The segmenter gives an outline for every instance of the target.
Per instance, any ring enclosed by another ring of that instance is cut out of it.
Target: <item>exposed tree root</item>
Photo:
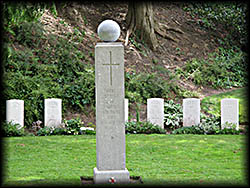
[[[170,27],[164,24],[160,23],[159,24],[160,27],[165,27],[167,31],[168,29],[170,31],[171,30],[177,32],[181,34],[185,34],[184,33],[181,29],[173,27]]]
[[[184,34],[184,33],[181,29],[167,26],[167,25],[160,23],[159,22],[157,26],[156,24],[155,31],[156,33],[165,38],[169,40],[171,40],[175,42],[177,42],[179,41],[175,38],[166,33],[166,30],[171,31],[178,32],[176,33]]]
[[[165,32],[160,29],[158,28],[160,27],[156,27],[155,30],[155,32],[161,36],[161,37],[171,40],[175,42],[177,42],[177,40],[171,36],[169,35]]]

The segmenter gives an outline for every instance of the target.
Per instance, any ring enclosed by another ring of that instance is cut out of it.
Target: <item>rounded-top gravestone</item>
[[[98,27],[97,32],[101,40],[105,41],[106,42],[114,42],[119,38],[120,34],[120,27],[117,22],[116,22],[112,20],[106,20],[102,22],[101,23]]]

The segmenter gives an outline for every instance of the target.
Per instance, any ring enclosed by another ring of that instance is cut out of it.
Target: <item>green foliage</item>
[[[169,98],[179,94],[180,89],[179,88],[176,83],[176,78],[169,70],[165,69],[160,69],[159,66],[155,73],[150,74],[148,73],[137,73],[133,71],[125,73],[125,97],[128,98],[131,103],[135,103],[136,105],[136,120],[140,122],[140,106],[142,103],[146,103],[148,98]],[[161,76],[164,75],[168,79],[164,80]]]
[[[40,129],[39,129],[36,134],[39,136],[48,136],[52,134],[53,130],[53,129],[49,127],[45,127]]]
[[[166,132],[166,131],[157,125],[155,125],[149,122],[142,122],[134,121],[132,122],[126,122],[125,125],[125,130],[126,134],[151,134],[155,133],[160,134],[165,134]]]
[[[207,116],[203,116],[203,118],[201,118],[201,122],[198,126],[200,131],[200,134],[219,134],[220,132],[220,117],[212,116],[211,117]]]
[[[41,128],[37,131],[37,135],[40,136],[59,135],[72,135],[89,134],[95,134],[95,129],[94,131],[95,125],[91,124],[88,124],[88,126],[85,126],[83,122],[82,122],[80,118],[75,118],[77,119],[64,120],[64,123],[60,126],[62,127],[53,128],[55,127],[47,127]]]
[[[11,43],[5,43],[4,46],[4,57],[3,55],[4,65],[3,84],[5,89],[3,93],[4,100],[13,99],[20,99],[25,100],[25,126],[30,127],[33,122],[39,120],[37,119],[43,120],[43,102],[45,98],[61,98],[63,101],[63,114],[65,109],[69,108],[77,110],[84,110],[83,106],[87,104],[94,106],[95,100],[94,94],[95,90],[94,67],[85,63],[86,62],[86,58],[84,54],[74,42],[74,41],[83,36],[80,34],[75,36],[79,38],[69,40],[70,38],[66,39],[52,35],[45,35],[42,25],[32,22],[25,22],[18,27],[15,40],[19,45],[14,48]]]
[[[226,98],[235,98],[239,100],[239,123],[245,123],[249,121],[248,118],[248,89],[246,88],[239,88],[241,89],[237,89],[227,92],[214,95],[208,96],[202,99],[201,104],[201,109],[205,111],[207,113],[212,114],[218,117],[222,116],[221,115],[221,99]]]
[[[24,130],[24,129],[22,126],[20,129],[20,125],[15,123],[11,122],[4,121],[2,124],[2,136],[6,137],[17,136],[23,136],[25,135]]]
[[[210,53],[208,59],[194,59],[189,61],[185,64],[184,68],[178,68],[176,71],[179,76],[183,79],[192,81],[198,85],[204,85],[211,86],[215,88],[225,88],[238,87],[242,87],[247,85],[247,71],[248,69],[246,59],[246,54],[245,54],[237,48],[231,49],[218,48],[218,52]]]
[[[37,3],[23,2],[4,2],[3,5],[2,9],[3,17],[3,27],[5,31],[15,36],[16,35],[15,31],[17,27],[21,24],[27,22],[37,22],[44,12],[45,9],[50,9],[55,16],[57,14],[56,7],[54,3],[47,3],[41,2]]]
[[[146,103],[147,99],[150,98],[160,97],[161,98],[169,98],[167,97],[172,95],[171,91],[174,93],[178,93],[178,87],[175,82],[175,76],[169,71],[165,70],[164,74],[165,73],[168,77],[168,80],[165,80],[156,73],[149,74],[143,73],[136,74],[135,72],[127,72],[125,75],[125,92],[126,98],[127,98],[132,102],[141,102]]]
[[[193,17],[199,17],[198,23],[202,26],[212,29],[216,29],[218,26],[218,24],[222,24],[222,25],[226,26],[231,35],[232,38],[239,40],[241,44],[246,44],[247,40],[247,3],[239,2],[235,1],[237,2],[212,2],[198,3],[194,3],[190,4],[184,8],[184,10],[189,11],[190,11]]]
[[[65,120],[64,121],[64,125],[67,130],[67,133],[70,134],[76,135],[77,134],[80,132],[80,128],[84,126],[83,121],[82,123],[80,118],[75,118],[77,119]]]
[[[181,127],[183,118],[183,112],[181,104],[176,103],[172,100],[169,100],[165,102],[164,107],[164,122],[165,128],[170,129],[168,130],[173,130]]]
[[[39,120],[43,120],[43,115],[44,107],[43,103],[45,98],[61,98],[63,102],[63,113],[68,109],[79,110],[84,111],[86,105],[91,106],[93,109],[95,105],[95,81],[94,66],[89,63],[89,57],[91,60],[94,56],[94,51],[84,52],[79,44],[84,40],[85,32],[75,27],[73,33],[67,33],[63,36],[60,36],[46,33],[42,24],[39,23],[39,19],[45,9],[49,9],[55,15],[57,15],[56,7],[54,3],[49,4],[41,3],[32,4],[28,3],[9,3],[3,3],[4,29],[3,60],[3,100],[14,99],[21,99],[25,101],[25,127],[30,128],[33,122]],[[198,84],[212,85],[215,87],[223,87],[242,86],[247,84],[245,57],[238,49],[232,50],[219,49],[218,54],[212,54],[208,60],[195,60],[188,62],[186,67],[179,69],[179,74],[182,78],[186,78],[191,80]],[[130,101],[137,103],[137,120],[139,120],[140,103],[145,103],[148,98],[156,97],[167,98],[172,98],[180,94],[180,88],[175,84],[176,76],[166,69],[155,66],[155,73],[144,73],[128,72],[124,75],[126,80],[125,85],[126,96]],[[146,56],[144,43],[138,43],[139,39],[135,36],[130,38],[130,42]],[[171,122],[167,122],[167,126],[174,126],[179,116],[176,117],[172,116]],[[40,131],[42,135],[49,134],[50,130],[45,129]],[[63,129],[56,129],[57,134],[66,134]],[[185,90],[184,96],[195,94]],[[158,64],[158,59],[153,59],[153,64]],[[1,112],[3,116],[5,111],[1,106]],[[163,79],[163,74],[168,79]],[[65,24],[62,20],[59,24]],[[175,49],[180,53],[180,49]]]
[[[225,127],[226,128],[221,129],[220,124],[220,118],[213,116],[210,117],[204,116],[200,124],[191,126],[192,127],[182,127],[177,129],[172,132],[172,134],[203,134],[205,135],[210,134],[208,135],[215,134],[240,134],[241,131],[240,130],[236,130],[236,125],[227,123]]]
[[[46,38],[44,34],[45,31],[44,30],[42,24],[35,22],[24,22],[18,26],[16,33],[16,37],[15,40],[19,43],[27,47],[34,48],[38,48],[45,44]],[[26,57],[24,53],[23,55],[24,59]],[[27,53],[31,53],[28,55],[34,55],[30,52]]]

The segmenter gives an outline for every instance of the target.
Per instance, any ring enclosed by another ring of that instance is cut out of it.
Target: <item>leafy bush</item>
[[[125,84],[126,98],[127,98],[132,102],[141,102],[146,103],[147,99],[150,98],[158,97],[162,98],[166,98],[171,95],[171,91],[174,93],[178,93],[178,87],[175,82],[175,76],[169,71],[164,70],[165,75],[166,73],[168,77],[168,81],[165,80],[160,77],[155,73],[150,74],[146,73],[143,73],[137,74],[134,72],[127,72],[125,75]]]
[[[231,124],[227,126],[223,129],[221,129],[220,124],[220,118],[214,116],[210,117],[205,117],[205,115],[200,124],[191,126],[192,127],[182,127],[172,131],[172,134],[206,134],[204,135],[211,134],[239,134],[240,132],[240,130],[236,130],[236,126],[232,124]]]
[[[154,133],[161,134],[165,134],[166,132],[166,131],[157,125],[155,125],[149,122],[140,122],[136,121],[138,122],[132,121],[134,122],[126,122],[125,125],[125,130],[126,134],[150,134]]]
[[[12,29],[24,22],[37,21],[42,15],[46,7],[49,7],[45,5],[47,4],[41,3],[33,3],[35,4],[27,3],[20,3],[14,2],[16,3],[10,2],[5,2],[4,1],[2,10],[3,12],[3,17],[4,29],[12,34],[16,35]]]
[[[238,87],[242,87],[247,85],[247,70],[248,70],[246,58],[246,54],[241,51],[238,48],[232,49],[217,48],[220,51],[209,54],[209,59],[200,59],[202,60],[194,59],[187,62],[184,68],[178,68],[176,71],[179,76],[183,79],[194,81],[193,82],[198,85],[204,85],[211,86],[215,88],[225,88]]]
[[[37,132],[36,134],[39,136],[47,136],[52,135],[53,129],[54,128],[47,127],[43,127],[45,128],[40,128]]]
[[[67,135],[68,134],[76,135],[79,134],[80,130],[80,128],[84,126],[84,124],[85,123],[81,122],[80,118],[75,118],[77,119],[65,120],[64,121],[64,125],[67,131]]]
[[[95,93],[95,83],[94,66],[86,64],[86,59],[84,54],[75,43],[69,40],[51,35],[45,36],[41,25],[31,22],[26,22],[21,24],[16,31],[16,37],[13,39],[17,45],[13,46],[11,43],[4,43],[3,54],[4,67],[3,74],[3,84],[4,88],[3,95],[3,100],[14,99],[20,99],[25,100],[25,127],[30,128],[33,122],[39,119],[44,120],[42,115],[44,110],[43,100],[47,98],[61,98],[63,102],[63,114],[68,107],[75,110],[84,110],[83,106],[87,104],[94,106],[95,102],[94,91]],[[1,112],[6,111],[2,108]]]
[[[58,135],[71,135],[88,134],[95,134],[95,130],[94,127],[96,127],[92,124],[88,124],[88,127],[84,126],[84,123],[79,119],[81,118],[75,118],[77,119],[65,120],[63,121],[65,122],[61,124],[61,127],[53,128],[55,127],[46,127],[42,128],[37,131],[37,135],[40,136]]]
[[[180,104],[176,103],[175,104],[173,100],[168,100],[170,101],[165,102],[164,107],[164,124],[165,128],[170,129],[168,130],[173,130],[181,127],[183,119],[183,113],[182,106]]]
[[[4,121],[2,125],[2,133],[4,134],[1,134],[5,137],[18,136],[23,136],[25,135],[24,130],[24,129],[22,126],[20,129],[20,125],[15,123],[11,122]]]

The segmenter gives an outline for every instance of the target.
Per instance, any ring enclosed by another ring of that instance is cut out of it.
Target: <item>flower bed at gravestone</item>
[[[164,126],[167,131],[171,131],[181,127],[183,123],[183,110],[181,104],[177,103],[176,103],[172,100],[167,100],[169,101],[165,101],[164,106]]]
[[[4,121],[2,124],[1,129],[2,127],[2,136],[6,137],[15,136],[24,136],[25,134],[24,128],[23,127],[19,128],[17,128],[21,125],[17,124],[14,124],[16,123]]]
[[[48,127],[40,128],[36,133],[36,135],[40,136],[59,135],[75,135],[90,134],[94,134],[96,133],[95,129],[95,125],[90,123],[86,125],[79,119],[81,118],[75,118],[77,119],[65,120],[64,119],[64,123],[61,124],[60,127],[55,127],[57,128],[52,127]]]
[[[210,117],[203,115],[203,118],[201,119],[201,123],[197,125],[193,125],[190,127],[183,127],[176,129],[172,131],[172,134],[201,134],[205,135],[210,134],[208,135],[215,134],[247,134],[248,130],[246,129],[241,129],[237,130],[236,128],[236,124],[230,123],[225,123],[224,127],[222,130],[220,123],[221,123],[220,118],[213,116]]]
[[[153,124],[149,122],[131,121],[133,122],[126,122],[125,125],[125,130],[126,134],[166,134],[166,131],[164,129],[157,125]]]
[[[58,127],[42,127],[41,125],[41,121],[34,122],[32,127],[30,128],[23,128],[19,129],[19,124],[17,124],[10,122],[6,122],[6,121],[2,124],[3,126],[3,133],[2,135],[6,137],[17,136],[40,136],[61,135],[73,135],[94,134],[96,133],[95,129],[95,125],[91,123],[85,124],[79,119],[81,118],[74,118],[76,119],[64,120],[64,122]]]

